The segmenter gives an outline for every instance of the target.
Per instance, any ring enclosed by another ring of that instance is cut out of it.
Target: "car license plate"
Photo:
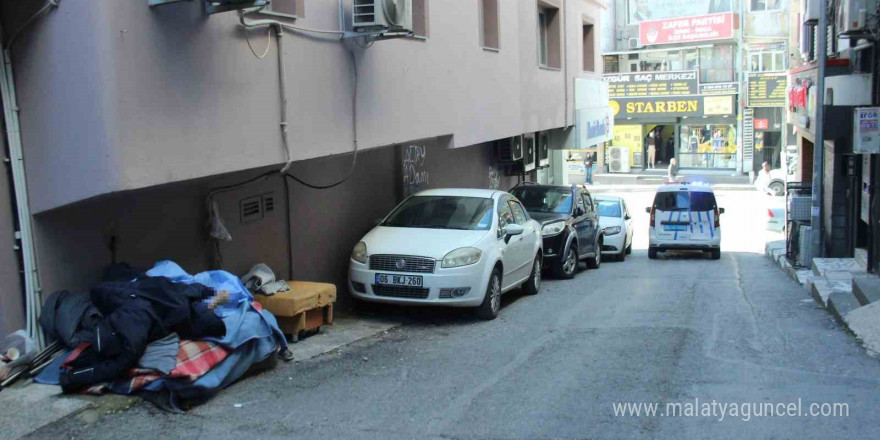
[[[664,231],[687,231],[687,225],[670,225],[666,224],[668,225],[664,225]]]
[[[386,274],[376,274],[376,285],[387,285],[413,287],[423,287],[423,277],[421,276],[398,275]]]

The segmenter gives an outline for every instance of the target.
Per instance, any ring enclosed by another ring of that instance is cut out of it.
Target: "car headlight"
[[[603,230],[605,236],[606,235],[613,235],[617,234],[621,232],[621,227],[619,226],[616,226],[612,227],[608,227]]]
[[[354,247],[350,258],[364,264],[367,262],[367,248],[365,242],[359,242]]]
[[[460,248],[448,253],[443,259],[441,263],[441,268],[452,268],[470,265],[477,263],[481,257],[482,251],[476,248],[469,247],[465,248]]]
[[[565,221],[560,221],[551,223],[542,227],[542,235],[545,237],[557,235],[562,232],[565,228]]]

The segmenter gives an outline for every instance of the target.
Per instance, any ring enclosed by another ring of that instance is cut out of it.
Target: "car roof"
[[[502,192],[497,190],[483,189],[453,188],[440,188],[436,189],[430,189],[419,192],[414,196],[453,196],[464,197],[487,198],[493,198],[497,195],[501,194]]]
[[[678,192],[684,190],[695,192],[703,192],[714,193],[710,185],[699,183],[684,182],[680,183],[665,184],[658,187],[657,192]]]

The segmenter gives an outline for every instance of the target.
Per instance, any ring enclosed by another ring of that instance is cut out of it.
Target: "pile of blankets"
[[[65,344],[71,351],[58,358],[36,378],[36,382],[61,385],[64,392],[100,393],[107,391],[126,394],[139,393],[160,394],[169,398],[171,409],[178,409],[175,401],[204,399],[238,379],[254,366],[273,360],[280,353],[289,353],[286,340],[273,315],[262,308],[238,277],[223,271],[208,271],[192,276],[172,261],[162,261],[143,274],[124,266],[116,267],[105,275],[105,282],[93,287],[88,293],[57,292],[46,301],[40,321],[46,334]]]

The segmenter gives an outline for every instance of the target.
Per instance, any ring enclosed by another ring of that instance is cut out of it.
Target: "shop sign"
[[[578,148],[585,149],[603,142],[611,140],[614,126],[614,117],[611,108],[606,107],[601,108],[585,109],[577,110],[576,115],[576,126],[577,132]]]
[[[638,97],[657,97],[694,95],[698,93],[698,77],[696,69],[689,71],[653,72],[619,73],[607,74],[602,77],[608,84],[610,98]]]
[[[699,89],[699,93],[702,95],[733,95],[739,93],[739,84],[734,82],[729,83],[720,83],[704,84],[700,84]]]
[[[620,99],[608,101],[614,113],[614,116],[619,120],[622,118],[631,118],[648,119],[659,116],[668,117],[695,116],[702,116],[704,113],[703,97],[697,96],[689,96],[691,97],[669,98],[644,98]]]
[[[734,13],[728,12],[715,14],[679,18],[645,21],[639,22],[639,40],[641,46],[652,45],[682,43],[734,38],[734,30],[738,25]]]
[[[750,73],[748,76],[748,100],[747,105],[750,107],[785,107],[786,103],[787,77],[787,72],[768,72],[764,73]]]
[[[769,118],[757,118],[759,119],[754,119],[754,129],[759,130],[768,130],[769,128]]]
[[[703,98],[704,104],[704,115],[730,115],[734,113],[733,96],[708,96]]]
[[[754,147],[754,109],[748,108],[743,111],[743,131],[742,136],[743,150],[743,158],[744,164],[752,164]]]
[[[880,153],[880,107],[867,107],[863,108],[854,108],[854,127],[853,152],[857,154],[873,154]]]

